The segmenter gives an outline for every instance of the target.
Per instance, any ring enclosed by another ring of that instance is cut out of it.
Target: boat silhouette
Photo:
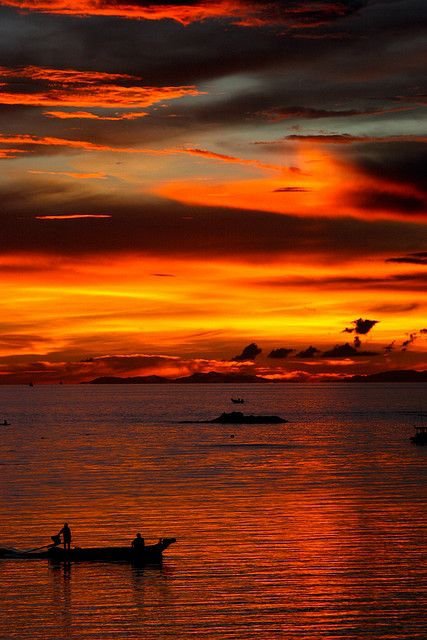
[[[158,564],[162,562],[162,557],[163,551],[176,541],[176,538],[160,538],[156,544],[144,546],[141,550],[137,550],[130,546],[96,547],[87,547],[85,548],[75,547],[70,550],[65,550],[55,544],[48,545],[28,551],[10,548],[0,548],[0,559],[47,559],[53,562],[127,562],[137,564]]]
[[[415,426],[415,433],[414,435],[410,437],[410,439],[413,444],[420,445],[420,446],[427,445],[427,426],[422,425],[424,426]]]

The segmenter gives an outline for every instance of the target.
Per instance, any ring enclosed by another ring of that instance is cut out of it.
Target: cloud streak
[[[81,111],[47,111],[43,114],[50,118],[55,118],[61,120],[71,120],[69,119],[86,120],[111,121],[118,122],[124,120],[135,120],[147,116],[149,112],[127,112],[116,115],[108,116],[110,115],[101,115],[89,112]]]
[[[243,27],[259,27],[269,25],[281,25],[296,29],[312,28],[329,23],[350,13],[354,10],[349,4],[339,0],[313,2],[309,0],[290,0],[285,3],[277,1],[262,2],[254,0],[217,0],[213,2],[178,2],[166,4],[149,2],[106,0],[77,0],[71,4],[62,0],[1,0],[0,5],[18,8],[22,10],[80,16],[100,16],[139,20],[159,20],[170,19],[185,25],[211,19],[226,19]]]
[[[386,114],[409,110],[414,107],[409,106],[397,108],[381,108],[359,109],[347,109],[341,110],[325,109],[321,109],[309,107],[297,106],[291,106],[287,107],[282,107],[272,108],[258,114],[273,122],[279,122],[283,120],[294,119],[307,119],[314,120],[328,118],[348,118],[364,116],[378,116]],[[288,136],[288,139],[292,139],[295,136]]]
[[[33,175],[42,175],[59,176],[63,176],[75,179],[82,180],[102,179],[106,179],[107,176],[103,173],[99,172],[92,172],[94,173],[86,172],[58,171],[31,170],[29,169],[29,173]]]
[[[19,105],[43,107],[96,107],[108,109],[123,108],[145,108],[162,101],[172,100],[186,96],[196,96],[201,94],[194,86],[139,86],[139,78],[124,74],[116,74],[68,69],[64,70],[30,66],[13,69],[0,67],[0,81],[5,80],[0,90],[0,105]],[[25,83],[16,83],[16,79],[24,79]],[[121,81],[122,85],[115,82]],[[130,87],[128,81],[132,82]]]
[[[108,219],[113,217],[109,214],[69,214],[67,215],[60,215],[54,216],[56,215],[35,216],[35,220],[43,220],[47,221],[52,220],[67,220],[90,219]]]

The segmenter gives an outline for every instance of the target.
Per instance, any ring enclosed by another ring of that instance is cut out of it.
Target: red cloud
[[[193,86],[139,86],[139,78],[122,74],[113,74],[101,72],[83,71],[70,69],[64,70],[29,66],[13,69],[0,67],[0,79],[4,79],[8,82],[0,84],[4,89],[0,91],[0,104],[12,104],[36,106],[85,107],[116,108],[126,108],[131,107],[138,108],[150,106],[160,101],[174,99],[190,95],[197,95],[201,93]],[[19,90],[11,81],[17,78],[27,79],[32,91]],[[31,83],[35,80],[39,83],[45,81],[46,87],[40,87]],[[130,81],[134,82],[132,86],[128,86]]]
[[[264,2],[253,0],[233,0],[201,1],[193,4],[163,4],[152,2],[141,3],[134,0],[75,0],[71,2],[64,0],[0,0],[0,4],[24,10],[79,16],[111,16],[130,19],[156,20],[171,19],[185,25],[210,19],[226,18],[242,27],[255,27],[274,24],[288,26],[292,28],[303,28],[320,26],[349,13],[352,9],[342,0],[318,0],[292,0],[285,6],[276,1]]]
[[[50,85],[59,84],[68,84],[72,85],[79,84],[85,85],[92,84],[97,84],[108,81],[129,80],[139,79],[137,77],[125,74],[101,72],[95,71],[82,71],[70,69],[55,69],[28,65],[30,66],[16,68],[0,67],[0,76],[3,78],[25,78],[33,80],[46,80]]]
[[[71,214],[65,215],[53,215],[35,216],[35,219],[40,220],[69,220],[93,218],[98,219],[112,218],[112,214]]]
[[[69,112],[63,111],[47,111],[43,114],[51,118],[64,119],[82,119],[105,120],[111,121],[130,120],[138,119],[146,116],[148,112],[130,112],[118,114],[114,116],[99,115],[90,112],[80,111],[73,111]]]
[[[72,140],[53,137],[45,137],[33,136],[28,134],[10,135],[6,135],[0,134],[0,145],[7,145],[9,144],[21,146],[25,148],[19,148],[11,147],[0,150],[0,158],[12,158],[18,153],[25,153],[27,146],[54,146],[67,147],[75,149],[83,149],[93,151],[132,151],[127,149],[117,149],[104,145],[97,144],[86,141]]]
[[[216,2],[200,2],[196,4],[180,4],[182,5],[147,3],[143,4],[133,1],[128,2],[109,0],[75,0],[71,3],[63,0],[2,0],[0,4],[10,6],[29,11],[35,11],[48,13],[67,14],[82,16],[94,15],[101,16],[112,16],[131,19],[160,20],[165,19],[171,19],[186,25],[194,22],[223,17],[241,19],[254,17],[261,12],[260,6],[256,3],[245,1],[220,0]]]

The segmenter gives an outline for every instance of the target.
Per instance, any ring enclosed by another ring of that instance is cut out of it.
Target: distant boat
[[[1,424],[3,426],[10,426],[11,423],[9,422],[5,419]]]
[[[410,439],[414,444],[424,446],[422,445],[427,445],[427,426],[422,425],[424,426],[415,426],[415,433]]]
[[[94,547],[82,548],[76,547],[67,552],[62,548],[55,545],[49,545],[48,549],[37,549],[29,551],[25,551],[8,548],[0,548],[0,559],[46,559],[56,562],[82,562],[86,561],[97,562],[127,562],[137,564],[161,564],[163,551],[169,547],[172,543],[176,542],[176,538],[161,538],[158,543],[146,546],[140,551],[135,551],[131,546],[113,547]]]
[[[239,397],[240,398],[231,398],[231,402],[235,404],[243,404],[245,402],[244,399]]]
[[[34,385],[32,381],[30,382],[29,382],[28,386],[33,387]]]

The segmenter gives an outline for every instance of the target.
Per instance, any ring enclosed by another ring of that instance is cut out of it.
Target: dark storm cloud
[[[341,345],[337,345],[331,349],[327,351],[323,352],[322,357],[326,358],[339,359],[366,356],[373,356],[378,355],[378,352],[365,351],[361,351],[352,346],[348,343]]]
[[[361,335],[365,335],[370,332],[370,330],[380,321],[358,318],[360,319],[358,319],[354,321],[355,327],[355,331],[356,333]]]
[[[275,193],[303,193],[311,191],[310,189],[304,187],[296,186],[288,186],[284,187],[278,188],[273,191]]]
[[[427,164],[427,143],[407,140],[402,142],[394,141],[384,144],[360,144],[352,156],[352,162],[369,176],[373,176],[379,179],[398,183],[402,183],[419,190],[420,194],[427,194],[427,185],[425,168]],[[406,204],[403,197],[402,206],[412,208],[417,211],[422,201],[420,197],[409,195]],[[387,192],[382,197],[387,198]],[[382,195],[378,194],[379,200]]]
[[[425,198],[412,195],[403,195],[390,191],[389,192],[377,189],[373,189],[362,192],[350,192],[349,196],[354,204],[359,207],[366,210],[377,210],[394,211],[400,214],[422,214],[427,213],[427,202]]]
[[[355,333],[361,335],[365,335],[380,321],[359,318],[351,323],[355,326],[351,328],[345,328],[342,332],[351,333]]]
[[[274,349],[268,354],[267,358],[277,359],[283,359],[287,358],[288,355],[294,351],[294,349],[286,348],[276,348],[278,349]]]
[[[427,265],[427,252],[415,252],[405,256],[397,257],[393,257],[386,259],[386,262],[395,263],[411,264],[422,265]]]
[[[152,273],[151,275],[155,277],[167,277],[165,278],[177,277],[173,274],[167,273]]]
[[[262,349],[258,347],[257,343],[251,343],[244,348],[241,353],[230,359],[234,361],[238,361],[255,360],[258,355],[262,352]]]
[[[305,219],[301,217],[235,209],[184,205],[171,201],[152,199],[126,199],[123,194],[111,195],[95,194],[84,184],[59,179],[51,182],[35,176],[0,188],[2,207],[0,211],[0,247],[2,251],[33,251],[41,253],[77,255],[90,253],[123,252],[143,252],[162,255],[220,255],[255,259],[260,256],[274,258],[282,254],[312,254],[339,261],[364,256],[391,254],[401,250],[417,251],[424,232],[423,227],[415,224],[386,221],[367,222],[363,220],[327,218]],[[77,214],[84,215],[108,214],[113,217],[100,219],[36,220],[36,216],[60,216]],[[416,274],[401,274],[402,287],[420,278]],[[273,281],[265,285],[280,286],[281,282]],[[344,277],[343,286],[351,286],[351,282]],[[304,286],[304,277],[297,282]]]
[[[308,348],[296,354],[297,359],[298,358],[312,358],[316,356],[316,355],[320,353],[320,350],[315,347],[311,346],[308,347]]]

